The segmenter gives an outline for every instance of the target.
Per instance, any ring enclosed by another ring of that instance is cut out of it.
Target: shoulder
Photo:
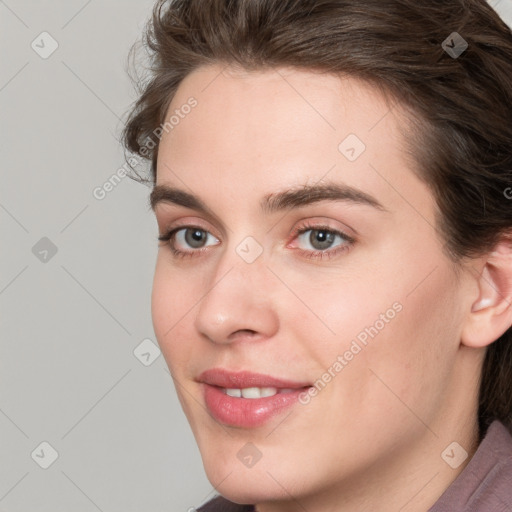
[[[467,466],[436,503],[429,512],[459,511],[486,512],[504,512],[512,510],[512,437],[509,430],[500,422],[496,420],[489,427],[484,438]]]
[[[229,501],[221,496],[217,496],[200,507],[196,512],[254,512],[254,505],[240,505]]]

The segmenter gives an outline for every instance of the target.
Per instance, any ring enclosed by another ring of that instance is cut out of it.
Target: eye
[[[158,237],[158,240],[163,241],[168,241],[173,253],[178,256],[191,255],[201,249],[219,243],[219,240],[206,230],[196,226],[186,226],[172,229],[165,234]]]
[[[209,245],[208,242],[210,238],[214,238],[213,235],[202,229],[196,228],[183,228],[175,231],[174,236],[175,243],[183,245],[187,245],[192,248],[197,249]]]
[[[355,239],[340,231],[327,226],[319,225],[313,226],[307,225],[297,230],[295,236],[296,242],[291,246],[295,247],[310,258],[321,258],[325,257],[329,258],[343,251],[347,250],[355,243]]]
[[[319,250],[323,250],[331,248],[331,247],[337,239],[341,239],[340,235],[328,230],[324,229],[309,229],[302,232],[298,237],[298,239],[305,243],[311,245],[308,249]]]

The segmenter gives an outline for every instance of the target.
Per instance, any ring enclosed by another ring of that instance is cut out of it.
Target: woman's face
[[[473,407],[474,389],[463,385],[460,336],[467,304],[463,280],[458,281],[434,228],[435,204],[430,190],[416,177],[403,152],[398,126],[404,121],[373,88],[354,79],[287,69],[249,74],[214,66],[196,70],[183,81],[169,108],[167,120],[173,115],[172,128],[163,134],[158,154],[157,185],[182,191],[152,194],[160,235],[176,230],[171,240],[160,242],[152,298],[154,330],[176,385],[177,393],[199,446],[209,480],[231,500],[248,503],[303,497],[359,481],[412,456],[423,465],[434,459],[444,466],[440,453],[452,440],[440,434]],[[224,381],[206,373],[213,368],[229,372]],[[238,372],[263,374],[252,378]],[[229,397],[222,388],[233,388]]]

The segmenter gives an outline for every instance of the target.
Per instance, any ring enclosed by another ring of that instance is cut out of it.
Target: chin
[[[237,504],[253,504],[290,499],[290,495],[285,490],[290,491],[296,497],[298,487],[303,493],[304,489],[301,484],[290,480],[290,476],[295,480],[292,475],[279,476],[279,465],[265,464],[261,460],[251,468],[245,467],[236,457],[234,463],[224,464],[214,460],[203,463],[206,474],[209,481],[223,497]]]
[[[231,475],[222,484],[217,486],[217,491],[226,499],[240,505],[258,504],[269,502],[279,501],[290,497],[268,476],[266,485],[273,488],[262,488],[254,482],[247,481],[244,483],[240,483],[233,481],[227,482],[231,479]]]

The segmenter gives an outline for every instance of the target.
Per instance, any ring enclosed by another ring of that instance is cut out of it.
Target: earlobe
[[[496,340],[512,326],[512,241],[505,237],[487,257],[481,272],[476,275],[479,293],[472,305],[461,334],[461,341],[464,345],[475,348],[486,347]]]

